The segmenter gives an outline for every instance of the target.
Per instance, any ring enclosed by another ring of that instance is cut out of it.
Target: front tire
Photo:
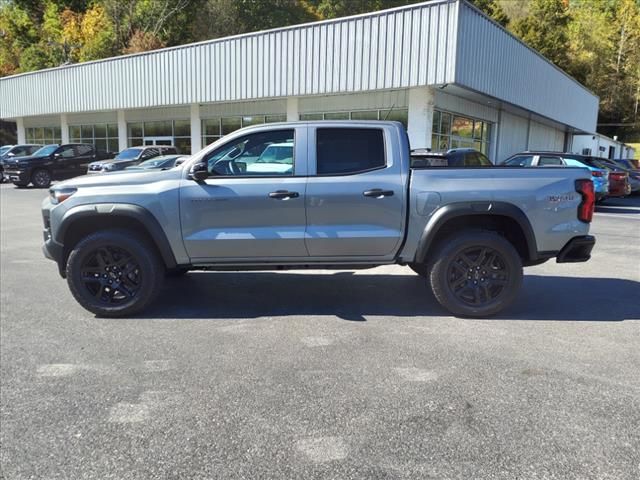
[[[45,169],[39,169],[34,171],[31,177],[31,183],[37,188],[48,188],[50,185],[52,180],[51,175],[49,171]]]
[[[495,232],[475,231],[464,231],[448,238],[437,247],[434,253],[429,278],[434,295],[440,304],[456,316],[471,317],[485,317],[493,315],[508,307],[515,299],[522,284],[523,274],[522,260],[513,245],[503,237]]]
[[[94,233],[81,240],[74,248],[68,258],[66,270],[68,285],[74,297],[84,308],[100,317],[120,317],[132,315],[141,311],[154,299],[161,289],[164,276],[164,268],[153,248],[146,240],[132,232],[121,230],[107,230]]]

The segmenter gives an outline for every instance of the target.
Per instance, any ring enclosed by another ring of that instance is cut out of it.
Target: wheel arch
[[[430,218],[421,236],[416,253],[415,262],[424,263],[428,258],[429,251],[441,240],[452,233],[462,228],[475,228],[499,232],[512,243],[520,255],[524,264],[535,261],[539,258],[534,231],[525,213],[518,206],[505,202],[460,202],[446,205],[437,210]]]
[[[132,230],[141,235],[151,244],[155,247],[166,268],[175,268],[177,263],[166,234],[153,214],[143,207],[137,205],[123,204],[101,204],[75,207],[66,212],[56,230],[54,241],[64,246],[61,262],[61,267],[65,266],[69,254],[80,240],[90,234],[101,230],[118,229]]]

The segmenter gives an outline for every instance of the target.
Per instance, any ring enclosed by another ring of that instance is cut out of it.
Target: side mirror
[[[209,177],[208,167],[208,163],[197,163],[191,167],[189,174],[190,178],[198,182],[203,181]]]
[[[60,157],[61,155],[60,153],[56,153],[52,156],[54,156],[55,159],[56,157],[56,159]]]

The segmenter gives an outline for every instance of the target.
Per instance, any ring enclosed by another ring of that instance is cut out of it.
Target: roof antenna
[[[395,106],[395,102],[384,117],[384,121],[386,121],[393,110]]]

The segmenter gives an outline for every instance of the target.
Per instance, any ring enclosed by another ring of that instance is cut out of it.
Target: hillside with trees
[[[368,12],[418,2],[414,0],[0,0],[0,77],[68,64],[151,50],[248,32]],[[639,105],[640,97],[640,0],[471,0],[476,6],[587,87],[600,97],[599,131],[609,135],[617,134],[624,141],[640,141]]]

